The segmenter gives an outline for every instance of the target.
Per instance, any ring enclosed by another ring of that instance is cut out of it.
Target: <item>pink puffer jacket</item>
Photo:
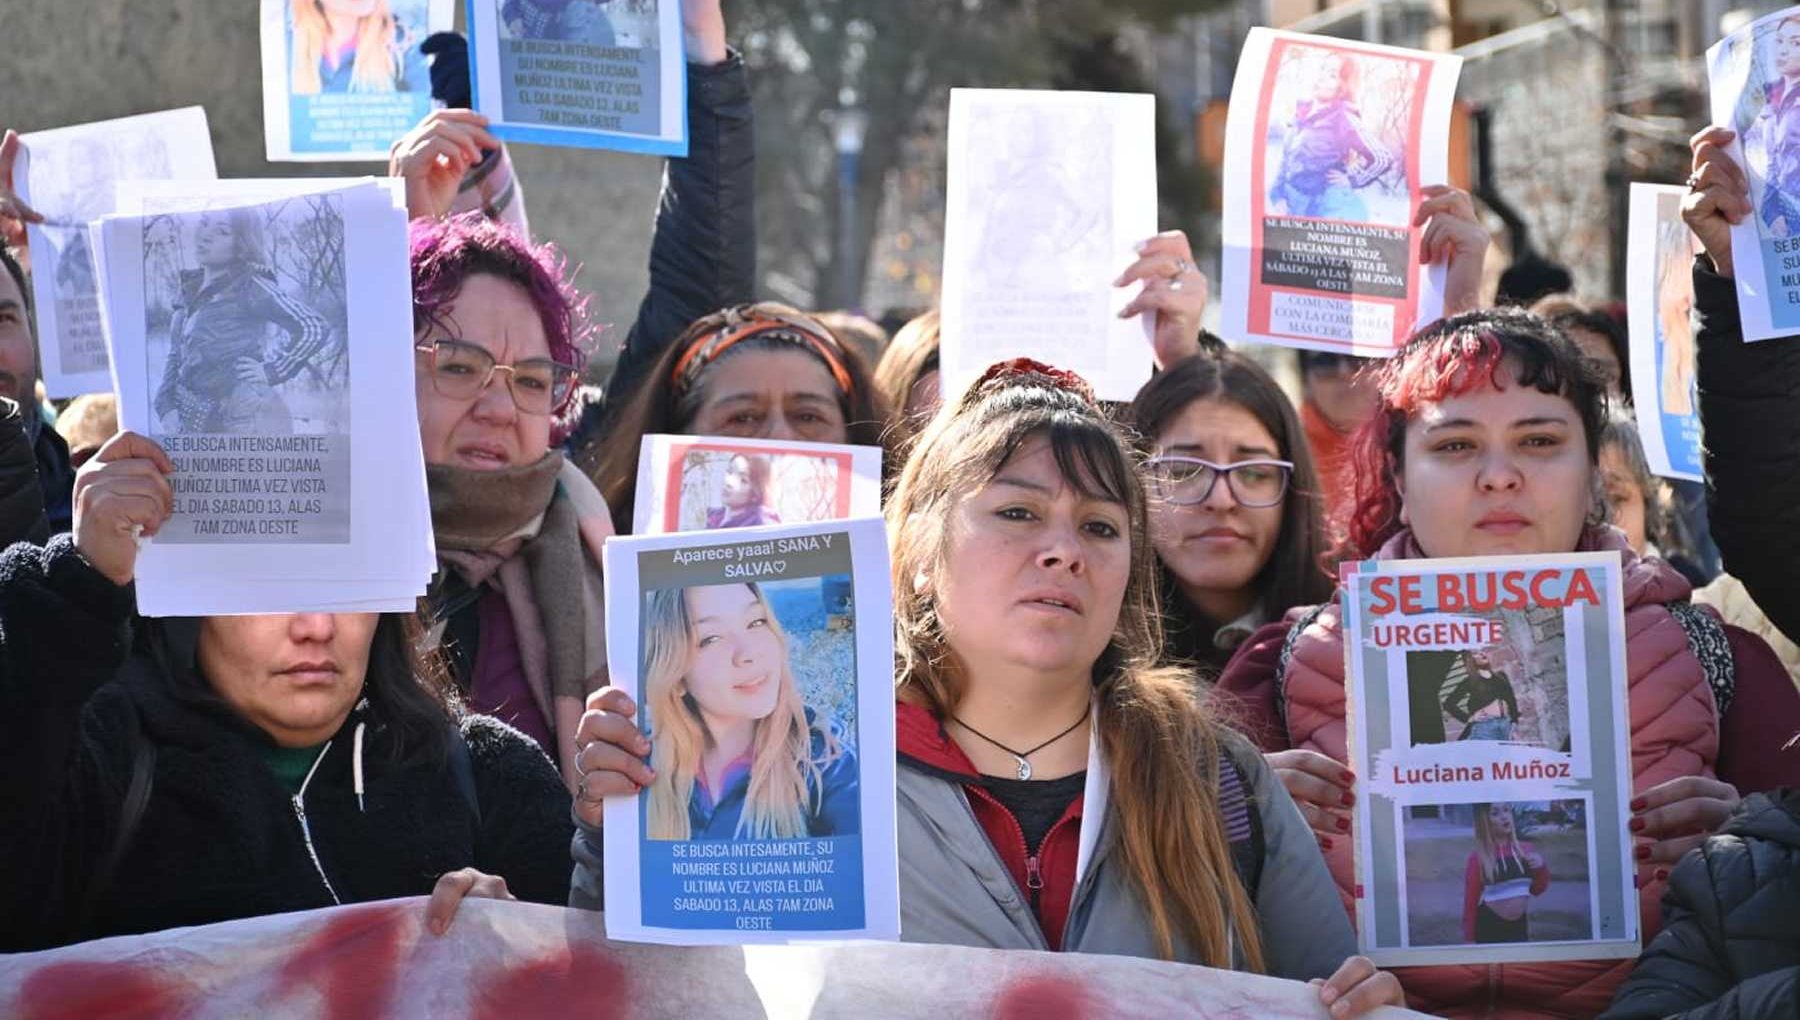
[[[1592,529],[1582,540],[1581,551],[1619,549],[1622,553],[1634,794],[1664,781],[1690,775],[1713,777],[1719,746],[1719,712],[1699,661],[1690,650],[1685,632],[1666,604],[1687,599],[1692,586],[1660,559],[1640,559],[1632,553],[1616,530]],[[1446,966],[1396,969],[1413,1008],[1454,1016],[1594,1016],[1604,1010],[1633,964],[1633,960],[1477,966]],[[1326,606],[1296,639],[1280,690],[1291,747],[1313,750],[1347,763],[1344,658],[1338,606]],[[1347,909],[1351,909],[1354,884],[1351,841],[1341,838],[1325,855]],[[1660,928],[1660,899],[1664,885],[1646,868],[1640,895],[1645,942]],[[1421,555],[1405,531],[1384,545],[1377,559],[1412,558]]]

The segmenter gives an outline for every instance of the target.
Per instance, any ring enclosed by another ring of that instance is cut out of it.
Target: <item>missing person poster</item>
[[[1651,472],[1659,476],[1703,482],[1702,432],[1698,410],[1695,338],[1690,316],[1694,301],[1692,263],[1701,246],[1679,215],[1686,187],[1633,183],[1630,192],[1627,293],[1629,313],[1631,387],[1640,437]]]
[[[1628,822],[1631,781],[1620,560],[1615,553],[1584,553],[1549,556],[1379,561],[1345,566],[1343,581],[1352,769],[1365,780],[1355,808],[1358,931],[1362,950],[1381,967],[1631,957],[1639,954],[1639,907]]]
[[[943,393],[956,394],[995,362],[1026,356],[1079,373],[1103,400],[1130,401],[1152,373],[1151,316],[1117,317],[1138,291],[1111,285],[1137,258],[1135,247],[1158,233],[1154,96],[1029,90],[952,89],[950,101],[940,360]]]
[[[687,155],[685,45],[679,0],[468,0],[469,58],[474,108],[490,119],[490,129],[502,139],[540,144],[598,148],[671,156]]]
[[[260,17],[266,157],[271,161],[386,161],[392,144],[421,121],[433,108],[429,61],[420,46],[431,33],[452,29],[454,0],[261,0]]]
[[[880,516],[881,448],[771,440],[663,435],[646,435],[642,441],[633,521],[635,534],[655,534]]]
[[[1749,179],[1753,213],[1731,229],[1731,250],[1744,341],[1790,336],[1800,331],[1800,8],[1790,8],[1761,18],[1722,39],[1707,51],[1712,123],[1728,127],[1736,133],[1729,150]]]
[[[146,615],[204,615],[267,611],[274,586],[282,586],[291,611],[343,604],[395,603],[419,594],[432,571],[432,547],[418,441],[410,351],[391,340],[410,331],[404,213],[384,185],[321,182],[262,201],[224,198],[200,208],[191,196],[139,197],[139,214],[105,218],[93,231],[104,266],[104,316],[122,425],[161,443],[173,462],[174,512],[139,558],[139,610]]]
[[[606,933],[616,940],[695,944],[898,938],[892,612],[885,529],[879,517],[846,521],[614,539],[605,546],[608,657],[613,683],[634,697],[656,779],[636,796],[608,798],[604,807]]]
[[[17,182],[21,198],[46,218],[43,223],[28,225],[28,241],[33,257],[32,285],[43,380],[49,397],[60,398],[110,390],[111,380],[97,297],[97,268],[87,234],[88,223],[114,212],[114,184],[133,180],[210,179],[217,176],[205,112],[197,106],[32,133],[24,136],[24,169]]]
[[[1444,269],[1419,262],[1421,230],[1412,225],[1422,186],[1447,181],[1450,116],[1461,57],[1255,28],[1250,31],[1237,67],[1227,119],[1225,164],[1235,170],[1223,176],[1222,332],[1227,338],[1367,356],[1389,356],[1420,326],[1441,316]]]

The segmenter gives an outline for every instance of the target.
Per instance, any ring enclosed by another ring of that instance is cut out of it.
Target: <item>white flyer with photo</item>
[[[1692,263],[1701,246],[1680,216],[1680,206],[1688,191],[1685,187],[1632,183],[1630,194],[1626,303],[1629,310],[1629,370],[1638,430],[1648,465],[1655,475],[1699,482],[1704,480],[1702,432],[1698,406],[1696,345],[1691,316],[1694,300]]]
[[[1560,555],[1369,561],[1341,567],[1352,770],[1361,778],[1355,807],[1356,913],[1360,947],[1379,967],[1631,958],[1640,953],[1640,903],[1629,822],[1632,785],[1621,562],[1616,552]]]
[[[994,363],[1024,356],[1081,374],[1103,400],[1130,401],[1152,373],[1152,316],[1117,317],[1136,295],[1138,288],[1114,288],[1113,281],[1137,260],[1136,246],[1158,233],[1155,100],[1153,95],[1021,90],[952,89],[949,110],[947,199],[942,280],[940,369],[947,401]]]
[[[146,197],[138,215],[106,217],[94,229],[105,268],[105,322],[122,426],[157,440],[174,460],[175,513],[146,545],[138,563],[138,610],[146,615],[202,615],[318,609],[324,605],[395,605],[421,594],[435,566],[416,415],[405,216],[384,186],[320,181],[315,192],[287,192],[266,201],[195,208],[192,196]]]
[[[1254,27],[1238,61],[1227,117],[1223,181],[1221,331],[1227,340],[1275,344],[1362,356],[1391,356],[1415,331],[1442,316],[1444,268],[1420,263],[1422,228],[1413,225],[1423,186],[1447,182],[1451,112],[1461,57]]]
[[[604,831],[606,927],[609,939],[682,944],[720,944],[899,938],[891,583],[884,522],[874,518],[612,539],[604,546],[608,658],[612,683],[634,698],[656,779],[636,795],[607,798]]]
[[[204,109],[194,106],[179,109],[24,134],[24,156],[17,182],[19,197],[45,218],[45,223],[28,225],[28,242],[33,259],[33,294],[44,385],[52,399],[108,391],[111,381],[97,298],[97,268],[87,235],[87,224],[114,212],[114,182],[161,179],[212,179],[217,173]]]
[[[1789,8],[1761,18],[1715,43],[1706,53],[1712,123],[1730,128],[1736,134],[1727,150],[1748,176],[1752,213],[1731,228],[1731,252],[1743,338],[1747,342],[1792,336],[1800,332],[1800,8]]]
[[[875,447],[727,437],[702,437],[652,434],[642,438],[632,532],[641,535],[880,516],[882,449]]]

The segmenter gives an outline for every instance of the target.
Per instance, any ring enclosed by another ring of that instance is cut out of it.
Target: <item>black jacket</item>
[[[20,540],[41,542],[49,538],[50,530],[45,511],[45,491],[39,479],[40,442],[35,448],[25,415],[29,413],[9,398],[0,398],[0,548]],[[73,483],[71,470],[63,483],[66,487],[62,494],[63,506],[67,508]],[[44,429],[53,436],[54,430]]]
[[[626,399],[657,358],[694,321],[721,308],[750,301],[754,288],[756,248],[755,213],[754,132],[750,90],[741,55],[733,52],[724,63],[712,66],[687,65],[689,155],[667,161],[649,259],[650,288],[627,335],[603,398],[607,404]],[[589,406],[582,429],[598,425],[592,419],[602,408]]]
[[[20,543],[0,553],[0,712],[9,732],[0,745],[0,768],[7,794],[0,811],[0,860],[6,864],[0,903],[0,950],[36,949],[84,939],[327,906],[346,903],[428,893],[441,873],[467,866],[502,876],[520,899],[565,904],[570,876],[571,802],[551,764],[527,737],[489,718],[469,715],[459,725],[467,756],[394,762],[388,731],[375,710],[360,705],[328,747],[305,794],[304,809],[318,863],[314,865],[293,800],[265,760],[266,736],[217,704],[195,699],[131,637],[133,592],[114,585],[82,560],[68,537],[58,536],[45,548]],[[97,892],[95,876],[117,840],[138,747],[143,740],[154,746],[147,804],[110,880]],[[362,757],[366,793],[360,807],[352,789],[353,729],[367,722]]]
[[[1673,873],[1663,899],[1664,926],[1638,962],[1602,1020],[1677,1017],[1687,1020],[1743,1020],[1800,1017],[1800,789],[1750,796],[1728,826],[1682,860]]]
[[[1699,407],[1704,433],[1710,528],[1726,571],[1738,578],[1767,617],[1790,638],[1800,640],[1800,339],[1780,339],[1748,344],[1743,341],[1734,282],[1712,272],[1710,260],[1700,255],[1694,269]]]

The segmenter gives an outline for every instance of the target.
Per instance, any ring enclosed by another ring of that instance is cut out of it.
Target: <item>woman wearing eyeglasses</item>
[[[1265,370],[1241,354],[1221,349],[1183,359],[1148,382],[1131,405],[1131,417],[1147,447],[1152,535],[1161,568],[1166,630],[1172,654],[1218,672],[1246,637],[1290,607],[1329,599],[1332,584],[1320,565],[1321,527],[1314,468],[1302,428],[1290,402]]]
[[[534,738],[559,766],[573,791],[574,732],[587,693],[605,684],[600,548],[613,527],[605,503],[590,481],[551,446],[568,431],[574,385],[585,357],[585,301],[571,286],[560,257],[547,245],[533,245],[508,228],[474,215],[443,220],[414,220],[411,235],[417,403],[440,569],[427,595],[432,639],[442,649],[469,710],[498,717]]]

